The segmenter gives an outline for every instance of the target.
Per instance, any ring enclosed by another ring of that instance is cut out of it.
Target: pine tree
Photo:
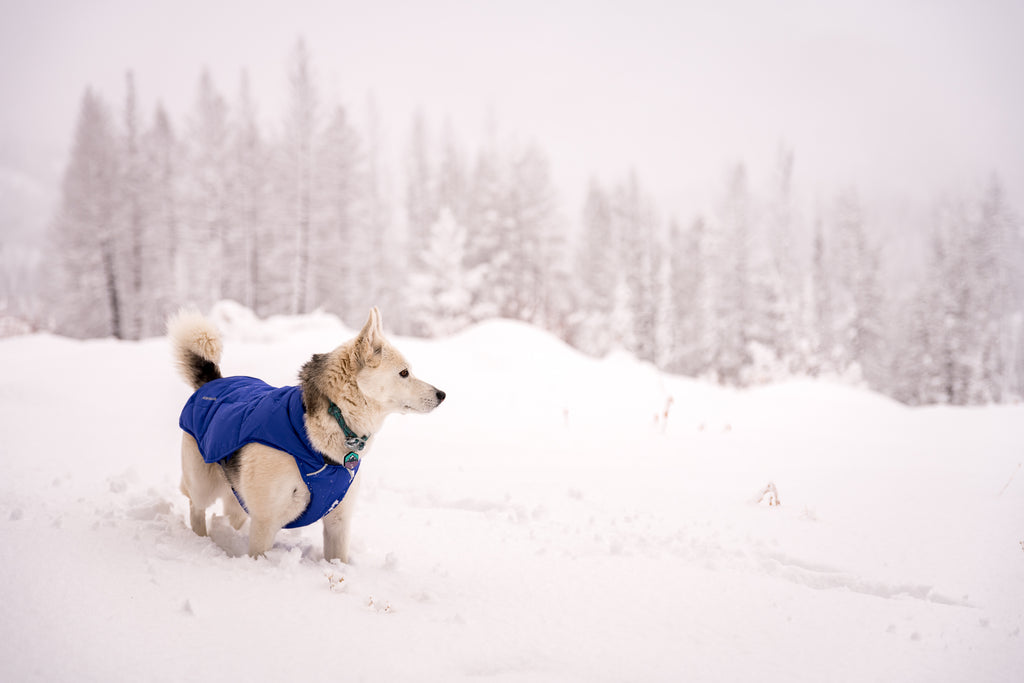
[[[855,191],[847,190],[836,197],[827,225],[831,228],[826,233],[824,220],[818,219],[815,225],[812,247],[809,305],[813,328],[809,333],[809,356],[807,368],[812,374],[833,374],[866,381],[873,387],[879,388],[889,383],[894,361],[887,350],[885,325],[886,313],[881,291],[881,262],[879,250],[869,240],[860,201]]]
[[[993,177],[979,202],[972,240],[975,271],[975,304],[972,308],[972,324],[980,334],[981,354],[979,386],[972,397],[973,402],[1014,400],[1024,394],[1024,344],[1022,340],[1022,325],[1024,321],[1024,243],[1019,225],[1006,203],[1004,192],[998,178]]]
[[[656,240],[655,229],[656,220],[652,204],[642,191],[634,171],[616,191],[612,202],[614,227],[619,236],[623,258],[622,266],[629,298],[632,328],[628,334],[633,343],[627,348],[643,360],[654,361],[658,356],[657,342],[658,266],[660,261],[656,256],[659,251]]]
[[[547,158],[537,146],[531,144],[513,158],[505,198],[508,232],[505,246],[509,251],[509,267],[503,276],[511,295],[506,301],[504,315],[551,328],[558,317],[559,303],[555,297],[564,287],[564,244],[559,233],[556,212],[556,199]]]
[[[688,230],[684,230],[675,222],[670,226],[668,267],[669,309],[667,319],[670,331],[670,349],[665,361],[665,367],[671,371],[697,377],[706,371],[712,350],[712,341],[708,338],[711,327],[711,305],[704,254],[705,248],[704,221],[698,217]]]
[[[464,225],[467,218],[469,200],[468,193],[468,181],[463,152],[456,138],[451,122],[447,121],[442,129],[441,152],[438,171],[436,204],[439,210],[450,209],[455,220]]]
[[[114,240],[124,242],[124,248],[117,250],[123,261],[118,266],[124,274],[121,297],[125,314],[123,323],[125,336],[137,340],[145,327],[150,327],[144,319],[146,315],[149,293],[143,281],[145,266],[143,255],[143,226],[149,222],[144,210],[144,196],[147,191],[147,180],[142,158],[134,75],[129,71],[126,75],[126,93],[123,124],[120,137],[120,154],[117,211]]]
[[[204,71],[200,79],[194,113],[189,124],[186,181],[186,205],[182,234],[186,274],[187,299],[204,309],[222,297],[224,273],[220,266],[223,262],[225,251],[225,233],[228,228],[229,174],[227,159],[228,123],[226,101],[216,89],[208,71]]]
[[[879,249],[870,242],[864,223],[863,212],[859,198],[854,197],[850,201],[848,220],[845,227],[848,231],[854,266],[851,282],[852,296],[856,310],[853,337],[854,352],[866,382],[875,389],[883,389],[888,377],[887,369],[889,362],[886,353],[884,319],[884,302],[881,283],[881,261]]]
[[[813,376],[833,373],[837,371],[833,355],[835,345],[830,276],[830,267],[826,251],[823,223],[820,219],[815,222],[812,247],[810,281],[810,304],[812,323],[810,327],[810,357],[807,363],[808,369]]]
[[[228,157],[230,192],[229,210],[230,218],[224,267],[229,270],[224,295],[257,312],[266,311],[266,302],[261,293],[270,283],[266,277],[276,268],[264,252],[269,251],[270,239],[267,162],[268,154],[258,126],[256,106],[252,96],[247,72],[243,71],[240,77],[239,91],[232,121]]]
[[[966,275],[967,255],[964,245],[966,219],[963,206],[947,207],[940,216],[931,243],[931,261],[928,279],[933,288],[927,295],[932,313],[929,323],[929,339],[935,360],[937,385],[934,392],[926,395],[926,402],[965,404],[972,371],[967,353],[973,343],[973,331],[967,323],[969,300],[969,292]]]
[[[891,395],[898,400],[911,405],[920,405],[935,402],[940,393],[940,372],[936,355],[939,340],[934,337],[933,320],[935,316],[932,283],[925,281],[916,285],[902,310],[904,318],[898,332],[896,347],[897,352],[891,355],[890,370],[893,379],[889,384]]]
[[[582,234],[576,258],[576,280],[578,292],[579,306],[573,317],[572,343],[578,348],[595,355],[602,355],[611,349],[614,341],[611,334],[611,319],[615,301],[616,287],[621,276],[619,241],[613,230],[611,201],[607,193],[597,180],[592,178],[589,184],[582,215]]]
[[[1020,394],[1021,289],[1022,285],[1020,233],[1004,203],[998,182],[994,181],[981,200],[972,205],[961,202],[948,203],[939,211],[931,244],[931,254],[923,297],[930,313],[926,320],[928,356],[933,360],[933,378],[927,378],[920,397],[922,401],[964,405],[1011,399]]]
[[[429,239],[429,232],[438,215],[438,211],[435,173],[430,148],[430,138],[423,112],[417,112],[412,125],[408,147],[406,163],[405,188],[406,215],[408,235],[408,247],[415,260],[417,254],[421,255]]]
[[[82,98],[70,160],[63,179],[60,208],[51,233],[51,246],[57,266],[52,295],[57,311],[57,331],[77,337],[125,336],[121,275],[114,230],[117,201],[117,144],[110,114],[105,104],[88,88]]]
[[[510,295],[502,275],[509,267],[510,254],[507,247],[508,233],[507,219],[503,202],[505,184],[496,147],[492,142],[479,151],[471,182],[472,191],[469,198],[466,267],[473,275],[474,288],[471,306],[471,316],[474,321],[500,316]]]
[[[361,290],[373,275],[369,262],[374,256],[368,239],[364,200],[366,192],[361,139],[348,118],[346,110],[340,106],[335,109],[318,145],[317,164],[317,192],[319,209],[314,222],[317,248],[311,257],[317,301],[346,320],[356,321],[372,304]]]
[[[381,117],[372,96],[367,98],[366,112],[366,182],[365,201],[366,239],[371,254],[368,265],[373,275],[366,284],[368,301],[388,311],[389,323],[396,332],[404,334],[411,330],[405,303],[407,265],[408,255],[393,222],[393,186],[389,184],[384,163],[383,137],[381,129]]]
[[[466,237],[465,230],[459,225],[450,209],[444,207],[438,219],[431,228],[422,269],[412,275],[410,293],[415,327],[428,337],[446,336],[462,330],[470,321],[469,311],[472,283],[464,265]]]
[[[760,247],[765,255],[760,276],[762,296],[767,305],[763,325],[766,332],[764,341],[778,360],[781,370],[785,372],[804,372],[807,366],[804,361],[810,350],[804,325],[801,274],[805,269],[806,258],[797,239],[798,220],[793,187],[794,154],[791,149],[780,147],[769,204],[765,210],[763,241]]]
[[[720,381],[732,385],[741,385],[744,381],[744,369],[750,364],[749,345],[751,338],[749,325],[750,319],[750,286],[749,253],[751,200],[745,167],[739,164],[730,174],[727,189],[715,228],[709,256],[713,265],[714,282],[713,290],[715,333],[715,350],[712,363]]]
[[[143,258],[149,284],[145,303],[148,314],[142,332],[145,336],[161,334],[166,315],[183,300],[184,263],[180,257],[178,217],[179,213],[180,152],[178,143],[165,110],[158,104],[152,124],[144,135],[142,142],[144,165],[148,169],[147,178],[146,208],[147,222],[146,237],[143,247]]]
[[[415,296],[411,290],[416,287],[416,275],[427,271],[431,266],[426,262],[430,239],[430,232],[438,216],[436,176],[430,145],[430,138],[423,112],[417,112],[414,117],[406,150],[405,169],[405,244],[410,274],[405,283],[410,290],[409,296]],[[423,326],[422,317],[410,312],[411,333],[425,337],[429,330]]]
[[[309,55],[304,41],[300,39],[293,51],[289,67],[290,102],[285,135],[285,152],[288,164],[287,170],[288,176],[287,195],[290,208],[287,224],[295,235],[294,286],[291,312],[296,313],[310,312],[316,304],[313,289],[311,262],[311,227],[313,208],[314,141],[318,131],[318,97],[312,78]]]

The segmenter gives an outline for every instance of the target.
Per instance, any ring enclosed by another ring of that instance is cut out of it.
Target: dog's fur
[[[359,335],[326,354],[315,354],[301,369],[299,376],[305,411],[305,425],[311,444],[334,463],[342,463],[348,451],[343,430],[327,410],[331,401],[340,407],[345,423],[358,435],[371,435],[361,454],[368,452],[388,413],[430,412],[445,399],[445,393],[411,375],[404,357],[383,337],[380,311],[374,307]],[[245,502],[250,516],[249,555],[258,557],[271,548],[277,531],[300,515],[309,503],[309,493],[293,457],[282,451],[257,443],[244,446],[229,458],[214,465],[205,463],[192,436],[183,432],[181,490],[190,500],[190,523],[195,534],[206,536],[206,509],[220,499],[234,529],[240,529],[247,516],[230,489],[234,488]],[[168,321],[168,329],[179,371],[194,390],[221,376],[220,363],[224,343],[217,327],[195,310],[183,309]],[[358,473],[341,503],[323,518],[324,558],[349,562],[350,526],[359,486]]]

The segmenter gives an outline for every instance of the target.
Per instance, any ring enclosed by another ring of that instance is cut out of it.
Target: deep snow
[[[74,341],[41,334],[0,340],[0,599],[3,605],[0,680],[274,680],[463,681],[1018,681],[1024,666],[1024,406],[910,409],[864,390],[804,380],[740,392],[664,375],[623,355],[591,360],[527,325],[489,322],[442,341],[395,340],[421,377],[447,391],[449,400],[429,416],[391,416],[360,472],[365,481],[354,527],[353,564],[323,561],[319,525],[280,533],[267,559],[247,558],[245,534],[214,518],[210,538],[198,538],[187,527],[187,503],[178,490],[178,412],[189,392],[171,367],[167,342]],[[227,334],[224,370],[289,385],[309,354],[328,350],[353,334],[327,315],[259,320],[224,304],[215,311]],[[757,499],[774,482],[781,506]],[[655,420],[672,396],[668,420]]]

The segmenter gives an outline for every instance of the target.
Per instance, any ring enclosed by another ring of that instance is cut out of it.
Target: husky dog
[[[168,321],[168,331],[180,373],[195,391],[182,412],[182,491],[190,500],[190,526],[200,537],[207,534],[206,509],[220,498],[235,530],[250,516],[249,555],[258,557],[271,548],[276,534],[282,527],[303,526],[323,519],[324,559],[349,562],[350,526],[359,485],[358,470],[362,455],[370,448],[388,413],[430,412],[444,400],[446,393],[412,376],[407,361],[383,336],[379,310],[374,307],[358,336],[326,354],[316,354],[301,368],[298,387],[274,388],[252,377],[223,377],[219,366],[223,347],[220,331],[196,310],[182,309]]]

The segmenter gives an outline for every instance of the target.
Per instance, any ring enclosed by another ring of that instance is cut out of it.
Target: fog
[[[754,180],[770,174],[780,144],[795,151],[795,184],[812,199],[850,185],[881,206],[920,203],[961,188],[973,192],[998,173],[1014,205],[1024,192],[1024,44],[1018,39],[1024,8],[1019,2],[600,2],[267,2],[5,2],[0,28],[0,184],[3,200],[2,235],[29,238],[48,218],[69,147],[79,98],[89,84],[116,104],[123,96],[125,70],[134,70],[143,113],[162,101],[177,120],[193,105],[199,72],[206,66],[222,91],[235,92],[241,71],[247,68],[260,113],[276,124],[287,93],[286,57],[297,37],[307,40],[325,103],[341,102],[362,117],[370,93],[383,117],[386,139],[399,154],[414,109],[438,125],[447,120],[463,137],[480,136],[492,120],[502,132],[539,144],[548,152],[564,201],[574,215],[590,174],[609,179],[635,169],[650,188],[662,211],[686,218],[712,204],[726,168],[745,161]]]

